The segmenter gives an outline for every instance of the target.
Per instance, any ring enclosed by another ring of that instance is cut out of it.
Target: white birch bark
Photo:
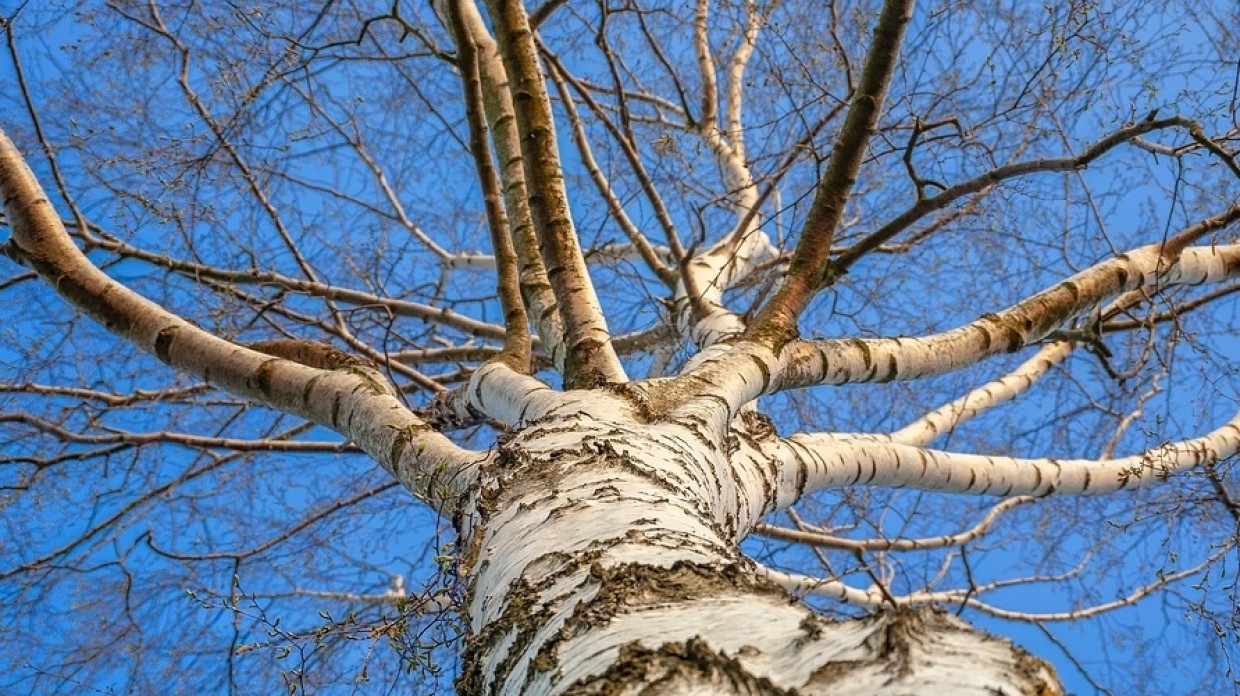
[[[704,86],[700,135],[722,170],[737,220],[733,230],[699,256],[685,261],[677,298],[691,305],[682,325],[703,350],[680,376],[627,384],[580,250],[555,149],[555,130],[530,27],[518,3],[495,1],[498,44],[473,3],[458,2],[474,40],[508,207],[532,318],[560,373],[575,370],[570,352],[581,352],[582,378],[569,384],[608,387],[561,392],[500,362],[485,362],[450,399],[453,413],[480,413],[510,428],[487,455],[459,448],[403,405],[380,372],[337,351],[294,341],[246,347],[219,339],[131,292],[94,267],[75,246],[13,146],[0,133],[0,189],[14,232],[8,251],[104,326],[170,365],[230,391],[334,429],[360,446],[411,491],[452,516],[460,536],[459,570],[468,589],[463,612],[470,628],[459,689],[464,694],[754,694],[1063,693],[1052,668],[1018,648],[918,602],[961,599],[950,593],[892,600],[879,592],[764,570],[740,554],[739,543],[768,515],[819,489],[858,484],[977,494],[1099,493],[1149,484],[1240,451],[1240,414],[1210,433],[1109,461],[996,457],[925,449],[935,434],[1025,389],[1067,353],[1068,343],[1047,347],[1015,372],[889,436],[799,433],[782,439],[752,407],[760,396],[798,387],[913,378],[946,373],[1039,342],[1065,323],[1120,293],[1223,281],[1240,273],[1240,244],[1189,248],[1169,259],[1164,247],[1148,247],[1108,260],[1005,310],[939,335],[874,339],[736,340],[745,327],[722,294],[775,250],[755,221],[758,192],[746,158],[742,114],[744,73],[761,23],[757,5],[745,2],[747,25],[725,75],[727,110],[721,117],[705,2],[699,2],[695,52]],[[875,609],[869,616],[843,621],[825,619],[788,596],[787,587]],[[280,279],[285,288],[360,301],[316,280]],[[494,336],[496,327],[459,317],[450,326]],[[909,544],[964,544],[965,534]],[[911,3],[891,3],[893,13],[908,18]],[[841,213],[837,209],[823,239],[829,243]],[[430,309],[409,304],[406,314],[430,316]],[[869,138],[869,125],[850,136]],[[531,215],[531,198],[544,207]]]
[[[1045,663],[944,613],[925,608],[883,612],[856,621],[830,621],[797,603],[738,552],[737,543],[752,520],[735,515],[762,486],[752,486],[730,466],[727,439],[719,440],[707,423],[645,422],[632,403],[612,393],[576,391],[501,447],[494,466],[488,466],[470,505],[461,570],[470,581],[467,609],[471,636],[461,688],[462,693],[535,694],[746,694],[1059,693],[1054,673]]]
[[[740,553],[738,543],[767,511],[792,500],[820,470],[778,455],[791,441],[778,440],[767,423],[752,413],[733,421],[734,381],[711,385],[696,374],[657,384],[560,393],[497,362],[478,370],[465,393],[472,407],[515,428],[487,458],[461,450],[427,427],[400,404],[378,373],[317,346],[277,341],[259,348],[278,357],[217,339],[129,291],[91,265],[72,243],[16,150],[5,140],[0,155],[0,186],[14,229],[12,254],[34,267],[66,297],[112,330],[166,362],[230,390],[335,428],[355,441],[407,486],[445,510],[454,504],[461,541],[460,570],[469,588],[465,610],[470,627],[461,693],[543,694],[578,693],[892,693],[951,691],[957,693],[1060,693],[1053,671],[1038,659],[931,609],[883,611],[863,619],[833,623],[794,601]],[[833,482],[831,471],[852,471],[851,460],[821,468],[821,486]],[[835,441],[841,453],[858,458],[852,443]]]
[[[694,47],[702,82],[702,112],[697,132],[718,163],[729,204],[737,220],[734,228],[721,239],[683,265],[681,282],[676,289],[676,299],[682,309],[678,318],[683,333],[700,349],[739,335],[746,329],[742,318],[724,304],[723,293],[750,274],[758,263],[778,254],[767,234],[759,228],[757,212],[759,193],[747,160],[742,120],[745,71],[752,54],[762,22],[758,9],[752,1],[745,4],[747,22],[743,30],[740,44],[729,62],[726,78],[727,107],[723,127],[719,124],[717,72],[707,31],[710,3],[703,0],[696,4]]]
[[[761,395],[808,386],[915,379],[949,373],[1001,353],[1013,352],[1043,339],[1057,329],[1115,295],[1140,289],[1160,289],[1172,286],[1218,283],[1240,275],[1240,244],[1186,248],[1176,260],[1167,260],[1160,245],[1151,245],[1115,257],[1087,269],[1004,310],[988,314],[959,328],[928,336],[861,339],[793,340],[776,351],[763,345],[744,341],[703,353],[692,374],[697,380],[720,387],[710,398],[725,397],[733,414]]]

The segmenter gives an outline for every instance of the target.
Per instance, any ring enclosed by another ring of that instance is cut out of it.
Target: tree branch
[[[513,246],[517,257],[522,295],[545,350],[558,371],[564,373],[567,356],[561,313],[541,255],[532,215],[521,143],[507,71],[496,44],[474,2],[459,6],[461,21],[473,42],[482,86],[483,104],[500,169],[500,175]],[[444,22],[448,19],[446,0],[436,0],[435,7]]]
[[[626,382],[627,378],[611,343],[611,337],[579,245],[566,194],[550,104],[534,38],[522,3],[518,0],[489,0],[488,5],[509,81],[520,139],[534,228],[560,312],[567,351],[564,376],[566,387]]]
[[[448,4],[451,26],[458,48],[458,64],[465,92],[466,114],[470,132],[470,145],[483,194],[493,250],[497,265],[497,290],[505,322],[504,350],[496,359],[504,362],[513,369],[526,374],[530,372],[532,354],[527,315],[520,288],[517,256],[514,250],[507,215],[502,198],[500,180],[494,168],[484,120],[483,91],[476,46],[462,17],[463,0],[453,0]]]
[[[1151,485],[1173,475],[1233,455],[1240,451],[1240,412],[1229,421],[1205,436],[1160,445],[1135,455],[1110,460],[1037,458],[1033,459],[956,453],[860,439],[850,440],[804,434],[793,435],[767,450],[779,461],[783,472],[775,509],[782,509],[812,491],[858,484],[931,491],[1008,496],[1013,495],[1042,496],[1057,493],[1094,495]]]
[[[1156,120],[1147,120],[1125,126],[1097,140],[1078,155],[1054,158],[1043,158],[1012,163],[995,168],[967,181],[948,187],[937,195],[919,199],[905,211],[839,254],[831,263],[832,273],[837,277],[845,274],[860,258],[873,251],[928,214],[944,208],[961,197],[981,192],[1000,182],[1036,173],[1073,171],[1084,168],[1114,148],[1134,140],[1142,134],[1169,128],[1180,127],[1191,131],[1201,129],[1196,123],[1179,116]]]
[[[882,109],[905,31],[912,14],[913,0],[886,0],[881,11],[859,84],[831,154],[827,170],[817,187],[815,198],[804,224],[783,284],[769,303],[758,312],[746,335],[770,347],[777,347],[797,337],[797,320],[817,291],[832,280],[828,276],[828,263],[833,237],[843,215],[844,207],[852,192],[870,138]]]
[[[1105,261],[997,313],[987,314],[972,323],[945,332],[921,337],[865,339],[833,339],[793,342],[778,355],[778,364],[762,393],[820,384],[904,380],[944,374],[1000,353],[1012,352],[1039,341],[1067,321],[1089,310],[1109,296],[1132,290],[1221,282],[1240,274],[1240,245],[1187,248],[1177,263],[1168,264],[1161,245],[1151,245]]]
[[[405,409],[380,373],[293,342],[276,342],[262,347],[290,357],[277,357],[218,338],[131,291],[96,268],[71,241],[52,206],[11,140],[0,130],[0,193],[13,230],[6,252],[34,270],[63,297],[106,328],[169,365],[232,392],[332,428],[357,443],[410,490],[443,510],[451,510],[474,476],[480,456],[456,446]],[[305,357],[311,365],[296,361]]]

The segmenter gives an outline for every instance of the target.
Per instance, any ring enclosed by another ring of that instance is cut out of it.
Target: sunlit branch
[[[886,0],[877,22],[860,81],[853,95],[844,123],[833,147],[827,169],[817,186],[814,201],[803,224],[799,239],[783,283],[771,301],[761,309],[750,326],[748,335],[771,347],[779,346],[796,337],[798,319],[820,287],[830,282],[828,261],[833,238],[855,184],[868,143],[882,109],[905,31],[912,14],[913,0]]]
[[[507,71],[502,61],[497,44],[474,2],[460,6],[461,20],[473,41],[482,86],[483,104],[499,167],[514,250],[518,258],[520,283],[523,297],[542,344],[557,370],[563,372],[567,355],[561,315],[540,251],[532,215],[521,143]],[[435,7],[446,23],[447,17],[446,0],[437,0]]]
[[[746,2],[746,20],[740,45],[730,59],[726,75],[727,105],[723,127],[719,124],[717,70],[709,40],[709,2],[702,0],[695,5],[694,46],[702,85],[701,114],[694,130],[714,156],[722,172],[731,208],[737,216],[736,228],[712,246],[682,263],[682,283],[676,299],[684,304],[679,320],[699,348],[705,348],[721,340],[738,335],[745,330],[743,319],[723,303],[723,292],[748,275],[762,258],[776,253],[768,237],[756,228],[757,210],[764,197],[759,195],[746,155],[743,118],[744,76],[763,20],[755,3]]]
[[[1013,371],[996,380],[972,390],[968,394],[925,415],[889,436],[874,436],[878,439],[918,446],[925,445],[979,414],[1027,391],[1054,366],[1062,362],[1080,344],[1071,340],[1060,340],[1045,346],[1034,356]],[[1179,254],[1185,245],[1240,216],[1240,204],[1221,215],[1211,217],[1180,232],[1162,246],[1164,257],[1173,258]],[[1148,299],[1144,291],[1132,291],[1123,295],[1103,310],[1099,316],[1114,316],[1136,303]],[[1100,343],[1105,332],[1117,329],[1114,322],[1106,322],[1081,333],[1081,339]],[[1102,459],[1108,458],[1123,429],[1122,426],[1112,439]],[[1228,288],[1205,296],[1212,300],[1231,292],[1236,288]],[[1151,324],[1130,322],[1135,325],[1146,326]]]
[[[611,337],[580,248],[565,189],[552,113],[535,41],[522,3],[518,0],[489,0],[488,5],[504,65],[507,70],[521,146],[534,228],[563,323],[567,352],[564,377],[567,387],[588,386],[604,382],[621,383],[628,380],[610,342]]]
[[[484,418],[490,418],[507,427],[519,427],[545,414],[554,404],[554,394],[558,393],[545,383],[527,374],[516,371],[500,361],[489,361],[471,373],[468,382],[458,388],[440,393],[424,411],[424,418],[438,428],[451,429],[467,426]]]
[[[719,124],[718,105],[719,99],[715,64],[708,34],[709,0],[698,0],[694,25],[694,43],[702,82],[701,115],[697,123],[697,133],[714,154],[723,173],[724,184],[729,194],[738,197],[732,206],[740,219],[752,221],[751,211],[755,206],[757,194],[746,156],[744,134],[744,125],[742,121],[744,74],[753,50],[762,20],[753,2],[746,2],[746,22],[741,43],[731,58],[727,78],[728,99],[724,127]],[[729,246],[736,247],[750,231],[738,225]]]
[[[863,590],[852,587],[841,581],[822,578],[816,578],[803,574],[777,570],[761,566],[760,571],[763,576],[781,586],[791,595],[798,598],[813,597],[836,600],[855,607],[875,608],[883,605],[886,600],[883,594],[876,586]]]
[[[630,121],[652,123],[689,131],[696,130],[697,124],[683,106],[658,95],[634,89],[622,89],[618,87],[607,87],[585,78],[573,78],[572,84],[580,93],[592,95],[596,94],[603,95],[647,105],[659,115],[644,117],[640,114],[629,112],[628,117]],[[601,112],[618,112],[619,107],[601,102],[591,96],[589,103],[596,105]]]
[[[677,402],[681,408],[712,408],[726,405],[727,411],[719,414],[720,423],[730,421],[745,405],[764,394],[816,385],[909,380],[953,372],[997,354],[1012,352],[1041,340],[1070,320],[1084,314],[1111,296],[1130,291],[1160,290],[1177,285],[1193,285],[1224,282],[1240,273],[1240,245],[1186,248],[1177,258],[1168,258],[1162,245],[1151,245],[1104,261],[999,312],[985,315],[971,323],[946,332],[917,337],[797,340],[787,344],[777,353],[761,344],[746,341],[701,352],[686,379],[692,379],[710,397],[681,391],[670,394],[664,384],[651,387]]]
[[[1143,138],[1135,138],[1132,143],[1138,147],[1149,152],[1174,157],[1178,157],[1203,147],[1203,143],[1194,138],[1194,142],[1172,146],[1150,141]],[[1240,133],[1240,128],[1234,128],[1210,140],[1215,144],[1236,138]],[[1229,159],[1235,162],[1235,155],[1231,155]],[[1211,151],[1217,155],[1218,151]],[[1223,158],[1228,159],[1226,153]]]
[[[38,141],[48,161],[57,192],[69,207],[74,219],[79,226],[86,226],[85,216],[75,201],[65,180],[56,154],[56,150],[46,137],[39,112],[31,95],[19,51],[12,21],[4,21],[3,24],[9,56],[13,66],[18,89]]]
[[[71,240],[35,178],[8,137],[0,131],[0,192],[13,229],[6,253],[39,273],[59,294],[110,331],[171,366],[197,376],[214,385],[337,430],[368,452],[410,490],[434,502],[439,509],[450,509],[471,478],[479,455],[458,447],[428,427],[402,406],[384,376],[355,358],[336,357],[319,367],[265,354],[216,337],[133,292],[95,268]]]
[[[931,491],[1000,495],[1097,494],[1152,485],[1184,471],[1236,454],[1240,449],[1240,413],[1224,425],[1201,437],[1162,444],[1132,456],[1106,460],[1080,459],[1022,458],[956,453],[867,440],[843,441],[803,434],[791,436],[772,449],[771,455],[780,461],[783,470],[777,508],[786,507],[807,492],[857,484]]]
[[[1203,294],[1199,297],[1176,304],[1170,308],[1141,319],[1131,319],[1125,320],[1115,319],[1104,322],[1101,326],[1104,333],[1123,331],[1149,327],[1153,325],[1181,318],[1191,311],[1204,307],[1217,300],[1240,291],[1240,285],[1232,285]]]
[[[701,82],[698,123],[704,128],[709,129],[717,128],[718,97],[717,72],[709,39],[709,20],[710,0],[698,0],[695,4],[694,25],[694,50],[698,65],[699,78]]]
[[[841,384],[860,381],[906,380],[951,372],[986,358],[1036,343],[1072,318],[1080,316],[1110,296],[1129,291],[1222,282],[1240,273],[1240,245],[1187,248],[1178,262],[1168,263],[1160,244],[1139,249],[1098,264],[995,314],[987,314],[967,325],[938,334],[920,337],[872,339],[835,339],[793,342],[780,353],[778,376],[762,392],[819,384]]]
[[[476,46],[462,17],[464,0],[452,0],[448,3],[450,22],[458,49],[458,66],[464,87],[464,98],[470,135],[470,146],[483,195],[493,251],[497,264],[497,291],[505,321],[504,349],[495,359],[503,361],[515,370],[528,374],[531,368],[532,351],[526,311],[520,288],[518,262],[513,246],[507,211],[504,206],[499,177],[496,172],[487,138],[483,101],[483,89]]]
[[[755,48],[758,32],[764,21],[755,0],[745,0],[744,4],[746,21],[741,42],[731,59],[727,75],[727,108],[726,119],[728,138],[733,150],[742,161],[745,157],[743,112],[743,96],[746,68]]]
[[[388,359],[410,365],[470,362],[481,362],[495,356],[502,350],[499,346],[485,345],[462,345],[458,346],[446,346],[439,348],[417,348],[394,351],[387,354]]]
[[[951,431],[973,417],[1026,392],[1054,367],[1067,358],[1076,346],[1070,341],[1057,341],[1042,347],[1035,355],[1012,371],[995,380],[974,389],[964,396],[922,416],[899,430],[891,433],[888,439],[892,442],[917,446],[922,446]]]

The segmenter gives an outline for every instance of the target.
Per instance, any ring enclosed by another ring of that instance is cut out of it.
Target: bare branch
[[[984,191],[1000,182],[1036,173],[1072,171],[1084,168],[1114,148],[1133,141],[1142,134],[1172,128],[1201,129],[1196,123],[1182,116],[1155,120],[1146,120],[1125,126],[1097,140],[1076,156],[1030,160],[1012,163],[995,168],[968,181],[950,186],[934,196],[919,199],[904,212],[843,251],[831,262],[831,270],[836,276],[843,275],[863,256],[877,249],[929,213],[942,209],[962,197]]]
[[[854,94],[844,123],[833,147],[827,170],[817,187],[814,201],[804,224],[784,281],[776,295],[759,312],[747,334],[759,342],[776,348],[797,336],[797,320],[819,288],[833,281],[828,274],[828,261],[833,238],[843,214],[845,204],[851,194],[870,138],[881,112],[906,27],[912,16],[913,0],[886,0],[875,27],[873,39],[857,90]]]
[[[490,0],[488,4],[509,79],[522,150],[534,227],[564,326],[567,355],[564,382],[571,387],[609,382],[621,383],[628,380],[611,344],[611,337],[580,249],[564,185],[550,104],[534,38],[522,3],[517,0]]]
[[[469,125],[471,149],[483,191],[493,250],[498,266],[498,293],[505,320],[505,335],[504,350],[497,358],[519,372],[529,373],[531,364],[531,341],[528,329],[528,319],[521,294],[517,256],[514,250],[506,211],[504,207],[499,178],[494,169],[491,150],[487,142],[483,100],[483,88],[476,47],[462,16],[462,0],[455,0],[448,5],[451,25],[459,53],[459,67],[464,85],[467,121]]]
[[[99,271],[71,242],[53,208],[12,142],[0,131],[0,192],[13,229],[7,253],[32,267],[67,300],[114,333],[166,363],[226,389],[338,430],[377,459],[410,490],[435,502],[438,508],[450,509],[459,494],[466,489],[477,455],[462,449],[425,426],[395,398],[391,387],[363,369],[310,367],[290,359],[280,359],[219,339],[148,301]]]
[[[1002,514],[1016,507],[1034,502],[1038,499],[1031,496],[1017,496],[1005,500],[995,505],[977,524],[965,531],[959,533],[928,538],[877,539],[855,540],[817,532],[790,529],[764,523],[755,526],[755,533],[772,538],[809,544],[815,546],[859,552],[876,551],[920,551],[953,546],[962,546],[987,534],[992,526]]]

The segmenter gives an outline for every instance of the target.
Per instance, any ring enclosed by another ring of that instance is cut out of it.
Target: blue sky
[[[174,444],[118,447],[64,443],[8,422],[0,440],[10,478],[32,471],[16,458],[95,453],[43,471],[31,490],[0,497],[0,573],[61,548],[48,568],[0,580],[7,628],[0,629],[0,658],[15,689],[153,691],[168,679],[199,677],[219,692],[230,682],[221,653],[252,645],[231,663],[236,684],[306,658],[310,675],[367,694],[398,666],[370,629],[385,622],[378,609],[361,604],[356,625],[333,592],[382,594],[399,574],[411,590],[444,584],[437,558],[449,526],[389,487],[382,473],[355,453],[198,452]],[[434,258],[394,222],[371,171],[345,137],[367,145],[415,222],[443,244],[470,251],[486,248],[480,205],[464,148],[456,79],[420,42],[384,25],[359,46],[339,45],[261,90],[263,28],[310,25],[310,16],[218,11],[219,30],[203,28],[215,11],[183,17],[169,6],[164,18],[196,48],[189,80],[221,117],[314,267],[337,283],[497,320],[489,273],[460,271],[441,277]],[[915,195],[901,159],[912,117],[961,119],[959,134],[915,149],[913,162],[927,178],[957,181],[1006,158],[1062,155],[1151,110],[1192,113],[1214,134],[1235,126],[1236,65],[1218,57],[1236,46],[1192,14],[1139,3],[1096,11],[1017,4],[947,15],[928,5],[916,16],[889,108],[843,234],[844,241],[877,227]],[[49,4],[20,14],[17,51],[72,194],[90,220],[124,241],[180,259],[241,270],[299,271],[265,212],[180,92],[168,42],[97,7]],[[996,191],[976,213],[906,254],[873,254],[815,303],[804,331],[819,336],[914,334],[947,328],[1002,307],[1114,252],[1157,241],[1240,194],[1218,166],[1195,154],[1181,161],[1128,148],[1077,174],[1031,177]],[[1080,456],[1095,452],[1160,373],[1163,386],[1120,442],[1123,452],[1209,429],[1235,411],[1236,303],[1227,300],[1158,333],[1148,356],[1141,340],[1110,339],[1116,367],[1140,366],[1128,381],[1110,378],[1096,357],[1082,351],[1037,389],[935,446],[1010,454]],[[953,565],[947,583],[1063,570],[1093,548],[1097,559],[1077,583],[1019,586],[992,598],[1004,608],[1059,610],[1082,598],[1107,602],[1157,573],[1189,566],[1231,531],[1203,476],[1187,476],[1158,492],[1100,500],[1050,500],[1012,517],[994,544]],[[1233,683],[1219,669],[1233,657],[1235,552],[1196,591],[1195,582],[1083,626],[1056,623],[1048,628],[1094,679],[1152,692],[1180,693]],[[193,386],[69,312],[38,283],[4,284],[7,318],[0,331],[0,382],[54,384],[122,393]],[[752,72],[749,144],[754,171],[770,173],[810,119],[842,94],[830,47],[790,51],[816,28],[791,11],[773,14]],[[165,430],[254,439],[282,434],[327,445],[339,439],[214,392],[195,405],[174,397],[112,411],[79,396],[37,396],[0,393],[0,412],[27,412],[99,435]],[[799,429],[888,430],[1015,365],[1024,353],[925,383],[815,390],[767,400],[783,433]],[[220,333],[246,341],[292,328],[319,339],[331,333],[255,305],[256,299],[318,319],[330,315],[325,303],[256,283],[242,299],[104,250],[91,252],[114,276]],[[686,241],[728,228],[715,163],[691,134],[638,122],[643,154]],[[856,524],[850,534],[946,533],[985,514],[980,499],[878,491],[827,491],[802,507],[822,524]],[[623,263],[593,269],[615,329],[645,328],[665,315],[652,274]],[[350,307],[339,315],[361,339],[388,350],[437,347],[465,336]],[[561,128],[575,215],[587,248],[621,239]],[[1074,693],[1094,693],[1092,684],[1041,629],[967,613],[970,619],[1051,661]],[[765,223],[776,238],[792,236],[807,206],[816,164],[806,159],[782,182]],[[619,150],[595,124],[596,151],[633,218],[657,238],[658,224]],[[578,24],[567,21],[544,32],[583,75],[606,82],[604,65]],[[45,185],[52,182],[18,93],[0,92],[0,124],[24,145]],[[630,55],[630,80],[673,99],[675,88],[652,53]],[[813,573],[811,554],[754,539],[747,545],[760,557]],[[691,52],[670,23],[652,28],[693,90]],[[307,43],[357,35],[346,4],[302,39]],[[935,573],[937,556],[894,561],[906,590]],[[118,641],[125,646],[111,666],[58,664]],[[310,635],[325,626],[333,647],[307,642],[281,660],[287,631]],[[1232,622],[1215,641],[1194,602]],[[1008,34],[1007,17],[1020,14],[1044,36]],[[391,64],[360,60],[380,50],[408,56]],[[425,620],[427,644],[452,626]],[[727,11],[719,11],[718,46],[728,46]],[[0,60],[0,84],[13,86],[14,65]],[[676,147],[660,156],[652,143],[666,133]],[[226,119],[248,93],[255,95],[237,119]],[[23,271],[6,260],[0,284]],[[730,295],[744,309],[756,289]],[[455,364],[424,368],[450,379]],[[865,572],[853,567],[845,579],[864,585]],[[485,448],[490,433],[461,435]],[[364,663],[374,681],[354,686]],[[1185,142],[1173,134],[1151,138],[1166,145]],[[1232,462],[1219,467],[1235,490]]]

